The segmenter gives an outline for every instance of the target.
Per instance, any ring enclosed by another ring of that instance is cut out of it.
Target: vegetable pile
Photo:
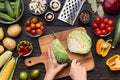
[[[94,20],[92,27],[94,28],[94,30],[95,34],[101,37],[103,37],[107,35],[112,32],[114,24],[114,21],[108,18],[104,18],[96,17]]]
[[[12,22],[17,19],[18,19],[18,18],[20,15],[22,10],[21,5],[21,0],[17,0],[13,2],[11,2],[8,0],[2,0],[0,3],[0,19],[10,22]]]
[[[27,20],[25,24],[26,28],[26,30],[29,34],[30,35],[34,36],[39,35],[41,35],[42,34],[44,30],[44,26],[42,21],[38,21],[40,20],[36,17],[32,17],[32,18]]]

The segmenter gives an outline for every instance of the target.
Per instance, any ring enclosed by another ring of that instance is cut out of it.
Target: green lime
[[[20,80],[27,80],[28,76],[28,73],[26,72],[20,72],[19,76],[20,78]]]
[[[33,69],[30,75],[30,76],[32,79],[36,79],[39,75],[40,74],[40,70],[38,69],[34,69],[34,71]]]

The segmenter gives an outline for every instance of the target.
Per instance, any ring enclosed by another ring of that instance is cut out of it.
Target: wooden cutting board
[[[62,44],[72,59],[78,59],[83,67],[85,67],[87,71],[90,71],[91,70],[95,67],[93,58],[91,50],[88,54],[84,55],[76,54],[69,52],[68,48],[67,47],[67,43],[66,41],[68,36],[71,31],[76,30],[80,30],[86,32],[85,28],[81,27],[77,28],[75,28],[73,29],[67,30],[60,32],[55,33],[55,34]],[[53,34],[48,34],[50,35],[43,36],[38,39],[39,45],[40,45],[40,49],[42,53],[41,56],[35,57],[27,58],[25,61],[26,66],[32,66],[39,63],[44,63],[46,70],[47,72],[47,63],[49,62],[48,60],[48,56],[47,54],[48,48],[51,43],[55,38],[54,38]],[[69,65],[66,67],[59,73],[58,74],[56,77],[56,79],[59,78],[65,77],[69,75],[69,73],[70,65]]]

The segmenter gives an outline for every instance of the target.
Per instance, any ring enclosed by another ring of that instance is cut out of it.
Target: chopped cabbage
[[[87,54],[90,50],[92,45],[92,41],[91,38],[87,35],[88,34],[82,31],[75,30],[71,32],[68,37],[67,40],[68,50],[69,48],[70,52],[82,54]]]
[[[56,59],[58,63],[63,63],[71,61],[70,60],[70,58],[68,54],[58,39],[54,39],[56,40],[53,40],[52,45],[54,54]]]

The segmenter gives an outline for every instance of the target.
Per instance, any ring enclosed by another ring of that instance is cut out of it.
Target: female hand
[[[47,70],[44,80],[53,80],[57,73],[61,71],[66,65],[67,67],[67,63],[63,64],[58,64],[55,58],[52,47],[51,45],[48,50],[48,63]]]
[[[70,73],[69,72],[70,77],[74,80],[87,80],[87,73],[85,68],[81,66],[80,67],[80,62],[76,62],[78,61],[75,59],[74,59],[71,64]]]

